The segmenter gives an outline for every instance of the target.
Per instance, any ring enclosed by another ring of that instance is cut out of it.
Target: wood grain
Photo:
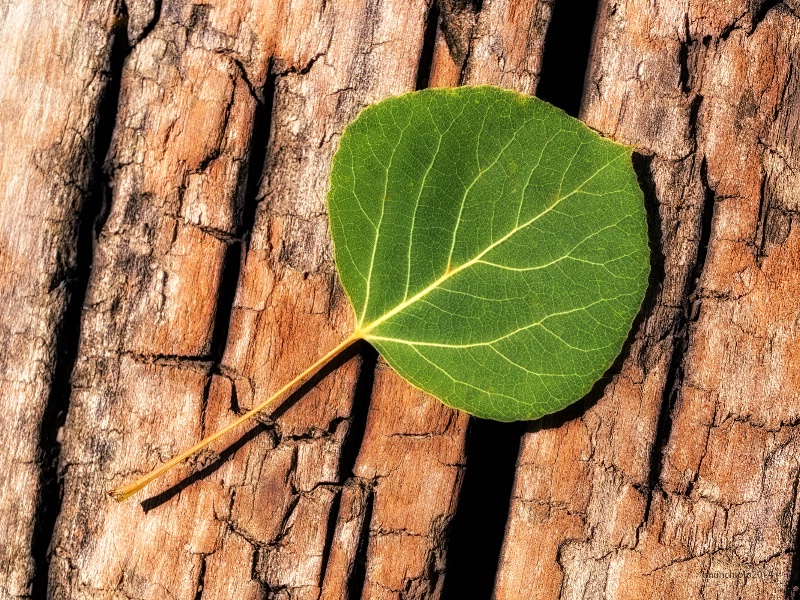
[[[797,65],[796,16],[782,4],[768,10],[742,3],[693,4],[688,12],[680,3],[651,4],[636,2],[602,2],[582,115],[592,127],[638,148],[640,174],[652,206],[655,280],[625,360],[599,399],[588,400],[580,410],[533,426],[523,442],[508,529],[496,589],[497,598],[545,598],[782,598],[787,594],[797,530],[797,378],[787,362],[798,343],[798,302],[780,290],[793,285],[799,257],[791,224],[798,194],[785,177],[797,167],[789,147],[797,135],[796,79],[791,66]]]
[[[3,307],[0,317],[0,464],[0,529],[4,532],[0,549],[0,598],[29,597],[36,574],[32,548],[41,527],[42,503],[57,501],[43,496],[42,483],[48,476],[46,463],[53,458],[42,453],[39,445],[46,413],[52,421],[60,397],[69,393],[52,387],[59,360],[60,334],[70,301],[81,292],[75,279],[78,268],[78,232],[88,192],[92,183],[97,111],[107,83],[106,75],[117,18],[115,1],[91,3],[66,2],[0,3],[0,128],[0,303]]]
[[[555,11],[571,10],[563,0],[280,0],[242,0],[196,4],[182,0],[130,0],[74,5],[0,4],[0,73],[10,85],[0,86],[0,296],[6,309],[0,316],[0,437],[0,524],[7,533],[0,551],[0,599],[43,594],[46,574],[51,598],[431,599],[447,596],[448,554],[453,524],[469,463],[469,419],[401,381],[365,343],[354,347],[286,402],[122,505],[110,502],[103,492],[152,468],[265,398],[351,333],[353,315],[335,275],[325,207],[330,162],[343,128],[366,104],[425,85],[496,84],[532,95],[540,85],[544,64],[560,64],[547,42]],[[623,355],[591,395],[566,411],[529,425],[522,442],[494,592],[495,598],[785,598],[797,593],[798,447],[800,241],[797,235],[800,31],[796,1],[725,0],[718,2],[600,0],[581,116],[592,128],[637,148],[635,165],[648,202],[653,253],[651,288]],[[94,181],[105,171],[109,210],[96,239],[78,241],[101,204]],[[63,499],[50,541],[53,483],[45,454],[59,450]],[[108,157],[98,156],[98,123],[116,118]],[[103,114],[100,103],[109,78],[121,81],[118,106]],[[120,73],[111,63],[112,41],[130,49]],[[58,439],[52,430],[68,398],[69,413]]]

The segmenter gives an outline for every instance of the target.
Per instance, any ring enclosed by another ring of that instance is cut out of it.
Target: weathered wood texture
[[[640,172],[653,207],[656,278],[628,356],[600,399],[562,417],[535,424],[524,439],[497,586],[497,598],[556,598],[783,598],[789,591],[798,522],[797,485],[800,465],[798,352],[800,348],[800,305],[796,293],[800,268],[800,240],[795,223],[798,200],[800,89],[797,77],[800,20],[786,4],[770,6],[733,0],[725,2],[601,2],[582,115],[596,129],[638,147]]]
[[[433,6],[426,0],[230,0],[222,3],[134,0],[125,3],[0,5],[1,73],[14,84],[0,92],[0,180],[5,200],[0,208],[2,417],[0,523],[9,533],[0,553],[0,598],[29,596],[34,575],[48,578],[52,598],[441,598],[451,526],[466,468],[469,419],[408,386],[364,346],[357,346],[282,407],[122,505],[110,502],[104,491],[155,466],[264,398],[349,334],[353,316],[334,273],[325,207],[330,161],[343,127],[368,103],[424,85],[496,84],[533,94],[540,82],[545,44],[553,11],[571,9],[563,0],[441,0]],[[781,598],[790,593],[797,529],[800,456],[797,428],[800,242],[797,238],[800,22],[787,3],[601,1],[581,114],[593,128],[638,147],[637,167],[650,205],[654,269],[650,293],[625,354],[596,393],[566,412],[532,424],[523,439],[495,588],[496,598]],[[114,30],[132,46],[120,73],[113,139],[105,161],[108,213],[94,245],[89,281],[72,281],[82,206],[101,203],[90,183],[104,157],[93,155]],[[64,494],[54,531],[34,536],[34,520],[42,516],[40,452],[58,450],[39,430],[68,405],[58,466]],[[68,299],[82,294],[87,291],[74,356],[56,361]],[[51,532],[49,565],[30,558]],[[52,375],[75,361],[70,385]]]
[[[410,389],[388,370],[378,368],[365,425],[353,419],[360,360],[353,356],[235,452],[218,470],[212,458],[208,476],[153,505],[107,503],[102,493],[110,485],[158,463],[271,392],[344,337],[351,328],[351,312],[334,276],[324,204],[331,156],[341,130],[366,103],[414,88],[428,10],[426,3],[300,3],[296,5],[240,2],[217,8],[166,2],[152,32],[135,47],[126,63],[115,136],[109,160],[114,186],[111,213],[99,239],[86,305],[62,460],[66,471],[64,503],[53,543],[50,590],[56,597],[192,597],[201,586],[204,598],[259,597],[316,598],[324,587],[326,597],[342,597],[364,544],[369,547],[363,587],[376,592],[436,585],[433,575],[443,569],[444,531],[455,508],[467,418]],[[229,323],[218,323],[220,283],[239,259],[242,263]],[[355,460],[341,454],[349,436],[359,435],[368,432]],[[267,147],[262,181],[255,187],[263,164],[253,164],[259,145]],[[269,128],[254,129],[259,111],[268,112]],[[176,485],[187,475],[185,470],[171,477]],[[224,355],[215,355],[215,344],[224,345]]]
[[[32,553],[37,515],[40,520],[44,509],[40,484],[48,477],[43,464],[49,457],[40,455],[41,430],[52,394],[69,395],[63,380],[53,385],[59,349],[59,332],[72,297],[77,293],[73,281],[78,265],[78,229],[86,194],[92,183],[94,142],[99,102],[104,89],[115,21],[114,0],[77,5],[68,11],[57,10],[54,4],[0,2],[0,154],[0,371],[0,498],[0,530],[4,541],[0,545],[0,598],[24,597],[30,593],[35,567]]]

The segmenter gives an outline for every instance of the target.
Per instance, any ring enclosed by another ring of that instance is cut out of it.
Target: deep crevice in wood
[[[433,0],[428,12],[425,32],[418,66],[415,90],[419,90],[426,89],[429,85],[430,78],[432,67],[436,37],[440,19],[440,9],[437,1]]]
[[[227,250],[220,282],[214,324],[210,346],[210,356],[214,364],[213,371],[218,373],[228,339],[231,318],[243,262],[249,246],[249,239],[254,227],[259,200],[259,195],[272,128],[272,115],[274,103],[276,77],[269,68],[265,84],[260,94],[250,81],[244,68],[240,61],[233,60],[239,69],[241,78],[247,86],[256,101],[251,132],[247,167],[244,173],[244,179],[236,237],[238,241],[230,245]]]
[[[704,192],[704,201],[701,215],[700,226],[700,236],[698,244],[697,257],[694,268],[693,277],[686,295],[689,302],[695,301],[706,260],[709,243],[710,242],[716,197],[716,193],[709,183],[708,179],[706,158],[703,156],[700,167],[700,177]],[[694,122],[693,129],[696,128],[697,112],[699,109],[699,102],[698,109],[694,109]]]
[[[332,500],[326,525],[325,542],[322,551],[320,572],[321,576],[319,583],[320,588],[322,588],[324,576],[327,571],[328,564],[332,547],[334,542],[334,536],[338,519],[341,504],[342,494],[341,486],[338,486],[336,493]]]
[[[198,576],[197,585],[197,590],[195,595],[194,600],[201,600],[203,595],[205,576],[207,565],[206,563],[207,559],[204,555],[201,560],[201,564],[200,571]]]
[[[500,556],[511,499],[520,444],[527,423],[521,422],[505,423],[473,418],[470,423],[467,440],[465,478],[455,515],[451,524],[446,563],[443,599],[452,600],[463,598],[491,598]]]
[[[785,591],[786,597],[793,600],[797,598],[800,591],[800,519],[793,524],[795,528],[795,536],[794,545],[792,549],[792,558],[790,570]],[[796,478],[794,482],[793,496],[796,503],[798,496],[798,486],[800,483]]]
[[[689,18],[685,14],[684,21],[684,39],[680,44],[679,51],[680,83],[681,91],[685,94],[690,93],[692,87],[691,83],[689,63],[690,51],[693,45],[697,42],[691,38]]]
[[[653,157],[635,153],[632,160],[640,187],[643,192],[648,221],[648,237],[651,258],[650,265],[649,287],[640,313],[642,317],[649,315],[656,306],[661,285],[665,278],[665,257],[662,249],[663,245],[662,226],[656,189],[652,174],[652,163]],[[672,427],[672,412],[671,392],[665,391],[672,389],[677,376],[677,368],[682,362],[684,343],[679,349],[674,349],[669,366],[654,440],[650,450],[649,468],[645,494],[645,507],[642,522],[645,526],[648,521],[653,495],[657,485],[662,466],[662,455]]]
[[[776,179],[774,175],[764,172],[762,178],[759,193],[759,203],[757,225],[753,243],[755,248],[755,256],[757,264],[761,266],[766,258],[776,247],[780,247],[790,235],[793,223],[797,218],[798,212],[775,195]],[[762,147],[765,152],[777,156],[773,149],[762,143]]]
[[[355,344],[361,358],[361,367],[354,394],[353,403],[347,435],[342,445],[339,471],[339,475],[342,482],[353,474],[358,454],[365,436],[370,399],[372,394],[376,367],[378,358],[378,353],[372,346],[365,342]]]
[[[240,216],[239,237],[243,240],[245,253],[249,248],[249,237],[254,228],[258,205],[261,199],[259,195],[265,169],[268,149],[272,141],[272,124],[278,74],[273,72],[274,65],[270,63],[267,72],[267,77],[262,91],[259,96],[247,77],[246,72],[239,63],[242,74],[242,78],[251,90],[257,102],[253,118],[248,165],[244,190],[244,194]]]
[[[651,447],[650,454],[645,507],[642,522],[645,527],[648,523],[654,494],[662,493],[659,482],[663,466],[664,454],[672,430],[674,405],[683,379],[683,359],[688,343],[687,329],[688,325],[683,317],[677,325],[676,340],[676,345],[673,349],[662,394],[661,406],[654,439]]]
[[[225,257],[219,286],[214,323],[210,344],[210,357],[214,364],[216,371],[222,359],[228,337],[231,316],[233,309],[236,291],[241,269],[243,251],[241,241],[228,246]]]
[[[159,22],[161,17],[163,0],[153,0],[153,16],[149,23],[143,28],[141,32],[134,40],[130,41],[131,48],[135,47],[150,34]],[[123,0],[122,5],[127,13],[127,8]]]
[[[458,85],[463,85],[467,76],[467,69],[470,62],[470,57],[473,49],[474,35],[479,16],[483,8],[483,0],[438,0],[441,5],[441,11],[438,23],[438,29],[446,43],[451,59],[459,70]]]
[[[716,194],[710,185],[708,180],[706,159],[704,155],[700,167],[700,178],[704,193],[704,200],[700,223],[700,237],[698,245],[696,262],[686,295],[685,326],[683,345],[680,351],[680,360],[678,377],[675,381],[676,388],[675,393],[676,398],[683,380],[683,356],[689,344],[689,329],[693,321],[698,319],[701,301],[699,291],[703,270],[706,262],[708,247],[711,236],[714,209]],[[693,478],[688,484],[685,492],[686,496],[690,496],[699,475],[699,469],[702,459],[700,460]],[[696,111],[693,104],[693,127],[696,127],[697,111],[702,98],[699,100]]]
[[[327,572],[328,561],[334,540],[342,493],[342,486],[353,474],[358,454],[365,436],[370,399],[372,395],[378,356],[377,351],[367,343],[362,341],[355,344],[354,348],[361,357],[361,363],[353,397],[353,403],[347,433],[342,445],[340,455],[338,489],[330,510],[320,572],[324,576]],[[366,543],[360,543],[355,560],[366,563],[366,554],[361,555],[366,549]],[[363,524],[362,537],[369,532],[369,520]],[[364,580],[362,574],[361,588]]]
[[[756,258],[760,265],[766,255],[767,237],[766,233],[768,216],[771,208],[771,194],[768,193],[767,186],[767,176],[763,175],[761,184],[760,193],[759,211],[757,221],[758,224],[755,238],[756,254]]]
[[[103,73],[105,80],[105,89],[98,107],[94,129],[93,165],[91,183],[77,220],[75,267],[70,271],[56,274],[51,287],[66,286],[68,290],[68,302],[57,333],[56,358],[47,403],[44,409],[39,438],[39,494],[36,505],[36,522],[31,541],[31,554],[34,565],[31,593],[32,598],[47,598],[51,544],[63,497],[63,474],[59,466],[61,451],[60,432],[65,422],[70,402],[72,372],[78,356],[82,310],[91,274],[95,241],[108,214],[112,183],[105,165],[116,121],[124,63],[131,51],[127,36],[127,16],[124,2],[117,17],[119,27],[113,36],[107,71]]]
[[[347,585],[348,593],[348,597],[353,600],[362,598],[366,581],[366,569],[368,553],[370,525],[374,506],[374,491],[369,489],[365,504],[364,519],[359,538],[359,544],[356,554],[352,573]]]
[[[598,9],[598,0],[590,0],[574,3],[561,0],[554,3],[553,11],[545,39],[540,78],[536,93],[538,97],[551,103],[573,116],[577,117],[581,106],[589,57],[592,46],[593,33]]]
[[[716,195],[708,183],[706,161],[703,157],[700,168],[700,179],[705,193],[700,222],[700,232],[695,263],[687,285],[683,310],[676,327],[674,349],[663,391],[662,401],[656,433],[651,451],[648,485],[649,492],[646,501],[643,524],[647,524],[654,494],[660,491],[660,475],[663,468],[664,452],[669,441],[672,429],[674,408],[683,383],[684,367],[684,357],[689,345],[689,330],[692,322],[697,319],[699,312],[698,288],[706,260]],[[699,103],[693,103],[693,115],[692,128],[696,127],[697,110],[694,106],[699,107]],[[687,496],[691,494],[694,481],[688,484],[685,492]]]
[[[652,167],[653,155],[646,155],[635,151],[632,155],[632,163],[640,188],[643,193],[647,221],[648,235],[648,244],[650,252],[650,268],[648,288],[643,301],[641,310],[637,318],[643,319],[650,315],[656,306],[657,298],[666,275],[663,234],[663,229],[655,183],[653,179]],[[631,328],[635,331],[638,327],[638,322]]]

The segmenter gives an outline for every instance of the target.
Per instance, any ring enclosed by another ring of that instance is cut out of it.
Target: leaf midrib
[[[470,260],[455,268],[447,271],[431,284],[410,298],[402,302],[370,323],[360,325],[356,330],[353,335],[369,341],[371,331],[394,316],[398,314],[440,286],[445,282],[462,271],[478,263],[482,257],[520,231],[528,227],[549,213],[565,200],[574,195],[581,192],[583,187],[604,170],[620,158],[625,157],[626,153],[621,153],[610,160],[597,170],[572,191],[558,199],[531,219],[523,224],[516,226],[501,238],[494,242]],[[368,294],[364,305],[369,302]]]

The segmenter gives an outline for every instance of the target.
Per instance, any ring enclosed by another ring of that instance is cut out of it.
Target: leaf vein
[[[404,133],[410,127],[410,123],[400,130],[397,143],[393,148],[389,161],[388,166],[385,167],[386,171],[384,190],[381,205],[381,210],[377,226],[366,283],[365,299],[362,313],[358,320],[358,326],[360,327],[364,320],[370,299],[371,280],[374,267],[375,257],[380,236],[380,232],[384,214],[385,214],[386,196],[388,189],[389,174],[394,158],[397,149],[401,144]],[[367,138],[371,151],[372,149],[371,139]],[[378,158],[378,162],[383,166],[383,164]]]
[[[416,346],[428,346],[457,349],[491,345],[511,337],[524,331],[537,327],[547,328],[542,324],[548,320],[557,317],[584,311],[598,304],[606,302],[612,302],[622,297],[632,295],[630,294],[622,294],[612,298],[602,298],[583,306],[554,313],[544,316],[538,321],[526,325],[499,337],[487,341],[475,342],[467,344],[447,344],[436,342],[431,342],[408,340],[377,335],[365,334],[364,339],[368,340],[389,341]],[[440,310],[441,308],[427,301],[422,301]]]

